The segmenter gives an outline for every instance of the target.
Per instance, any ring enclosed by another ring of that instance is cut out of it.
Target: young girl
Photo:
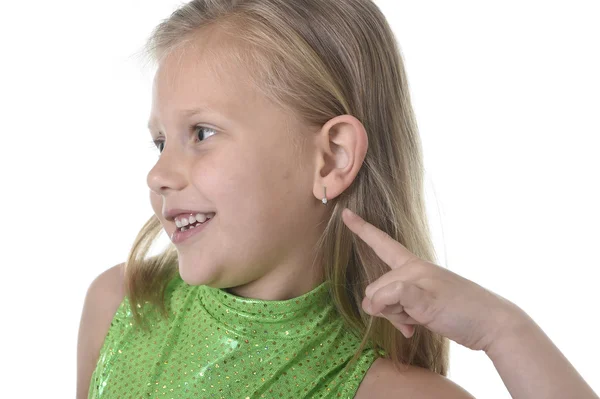
[[[392,32],[380,10],[369,0],[194,0],[182,6],[155,29],[145,49],[157,64],[149,129],[161,156],[147,177],[154,213],[136,239],[126,262],[102,273],[89,287],[81,321],[78,355],[78,399],[87,398],[473,398],[447,378],[449,339],[490,356],[513,398],[598,398],[591,389],[529,316],[511,302],[435,264],[423,199],[423,160],[403,64]],[[152,244],[164,229],[173,243],[159,256],[148,257]]]

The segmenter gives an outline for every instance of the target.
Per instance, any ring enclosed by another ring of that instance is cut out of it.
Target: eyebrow
[[[212,113],[217,115],[220,117],[224,118],[223,115],[211,108],[206,106],[204,107],[195,108],[191,109],[188,109],[180,111],[180,113],[183,117],[187,117],[200,114],[208,113]],[[154,128],[155,118],[151,118],[148,122],[147,126],[150,131]]]

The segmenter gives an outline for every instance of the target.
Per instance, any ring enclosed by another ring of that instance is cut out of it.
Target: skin
[[[162,153],[147,177],[152,207],[169,237],[176,228],[175,223],[162,218],[163,209],[173,207],[215,211],[216,216],[203,232],[177,246],[180,275],[189,284],[224,288],[239,296],[269,300],[291,299],[308,292],[323,281],[320,260],[314,261],[312,250],[329,215],[321,200],[326,185],[328,199],[335,198],[352,183],[361,167],[368,147],[367,135],[362,124],[352,115],[336,116],[316,130],[302,124],[295,117],[271,103],[248,84],[242,68],[229,64],[213,69],[202,60],[215,61],[201,49],[213,45],[225,48],[228,42],[217,36],[208,39],[193,51],[177,50],[162,61],[154,79],[150,122],[153,139],[166,141]],[[410,340],[417,323],[474,350],[483,350],[491,359],[513,398],[597,398],[591,389],[543,332],[523,311],[511,302],[444,268],[418,258],[382,231],[344,209],[343,222],[372,248],[391,269],[367,288],[362,306],[367,313],[387,319]],[[388,363],[381,362],[368,374],[368,397],[382,397],[412,387]],[[448,385],[421,384],[418,379],[411,379],[420,383],[414,397],[450,397]],[[183,110],[199,108],[212,109],[202,114],[184,116]],[[453,398],[473,398],[461,390],[453,390]],[[423,386],[433,386],[431,395],[422,393]],[[292,135],[305,137],[297,147]],[[439,377],[430,373],[426,377],[430,382]],[[197,124],[209,130],[196,129]]]
[[[414,333],[415,325],[421,325],[470,349],[484,351],[491,360],[513,399],[560,399],[565,398],[598,399],[596,394],[533,319],[514,303],[449,270],[419,258],[387,234],[348,209],[343,209],[342,218],[347,227],[372,248],[391,269],[367,287],[362,305],[363,309],[371,315],[385,318],[409,339]],[[378,385],[374,385],[372,392],[382,393],[404,388],[404,382],[397,383],[390,377]],[[453,390],[452,396],[441,395],[442,390],[430,397],[473,398],[469,393]]]
[[[193,51],[176,50],[161,62],[154,78],[150,121],[152,139],[166,141],[158,160],[147,176],[152,207],[169,237],[176,228],[175,223],[164,219],[162,213],[165,208],[179,208],[214,211],[216,215],[204,231],[176,245],[179,257],[179,269],[182,279],[192,285],[207,285],[227,290],[239,296],[269,300],[283,300],[299,296],[313,289],[323,281],[320,259],[315,260],[312,249],[323,229],[331,206],[322,204],[324,185],[329,200],[339,195],[352,183],[362,165],[368,146],[367,135],[361,122],[352,115],[336,116],[317,129],[303,125],[291,114],[271,103],[248,83],[243,66],[233,63],[212,68],[204,59],[214,63],[214,56],[204,51],[212,46],[222,48],[229,44],[222,38],[213,36],[196,42]],[[211,109],[202,114],[185,117],[183,110],[198,108]],[[305,139],[296,145],[292,135]],[[194,128],[201,124],[209,129]]]

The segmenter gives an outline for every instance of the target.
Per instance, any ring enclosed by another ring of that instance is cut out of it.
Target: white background
[[[377,1],[394,28],[405,60],[411,92],[424,147],[428,206],[440,263],[518,304],[532,316],[595,390],[600,393],[598,297],[599,181],[600,14],[597,1],[388,1]],[[149,115],[152,71],[143,69],[134,57],[153,27],[180,3],[173,1],[39,1],[0,2],[0,118],[3,136],[1,201],[4,214],[2,300],[4,310],[2,331],[4,371],[3,397],[75,397],[77,330],[85,293],[92,280],[104,270],[123,261],[139,229],[152,213],[145,176],[157,158],[146,125]],[[510,398],[487,356],[452,343],[450,378],[479,398]]]

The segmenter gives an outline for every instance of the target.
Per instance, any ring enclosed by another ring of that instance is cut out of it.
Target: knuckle
[[[406,261],[402,267],[406,272],[407,274],[414,275],[420,273],[420,272],[423,268],[423,267],[420,262],[418,262],[416,258],[411,258],[410,260]]]
[[[396,294],[400,294],[404,291],[405,287],[405,283],[403,281],[397,280],[393,283],[393,293]]]

